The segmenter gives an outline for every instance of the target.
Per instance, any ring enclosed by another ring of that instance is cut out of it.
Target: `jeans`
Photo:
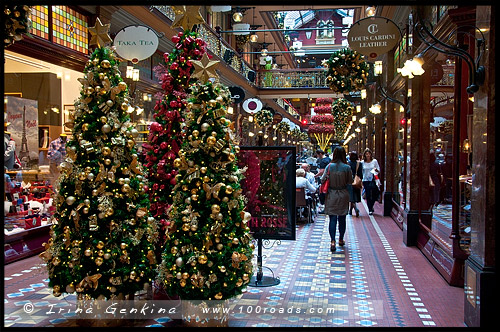
[[[344,235],[346,230],[346,215],[339,215],[341,216],[334,215],[330,215],[329,218],[330,219],[329,226],[329,232],[331,239],[331,241],[335,241],[337,224],[337,219],[339,223],[339,240],[343,240]]]
[[[365,194],[368,208],[369,212],[373,212],[374,211],[373,207],[376,200],[377,202],[378,198],[378,189],[376,188],[376,184],[372,181],[363,181],[363,187],[365,190]]]

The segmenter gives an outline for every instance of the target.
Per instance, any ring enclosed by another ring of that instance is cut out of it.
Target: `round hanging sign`
[[[155,53],[158,47],[159,43],[158,37],[155,31],[149,27],[140,25],[134,25],[123,28],[116,34],[113,45],[115,46],[117,54],[124,59],[128,60],[135,64],[142,60],[148,58]]]
[[[247,112],[252,114],[257,112],[261,110],[263,105],[262,106],[262,102],[259,99],[255,98],[249,98],[243,102],[243,109]]]
[[[374,16],[362,19],[352,24],[347,37],[348,37],[349,48],[358,52],[365,56],[369,60],[374,60],[379,56],[386,53],[394,48],[399,42],[401,38],[401,32],[398,26],[391,20],[387,18]]]

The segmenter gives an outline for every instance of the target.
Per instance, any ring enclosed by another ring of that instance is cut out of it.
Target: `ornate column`
[[[473,178],[471,200],[471,239],[470,254],[465,263],[465,282],[464,321],[469,326],[488,326],[496,322],[497,308],[495,291],[498,287],[495,278],[495,234],[496,212],[495,203],[495,157],[496,153],[495,144],[495,23],[495,17],[490,6],[477,6],[475,25],[484,32],[486,44],[486,50],[481,62],[486,68],[486,79],[484,84],[474,96],[473,127],[473,135],[472,139],[473,155],[472,166]]]

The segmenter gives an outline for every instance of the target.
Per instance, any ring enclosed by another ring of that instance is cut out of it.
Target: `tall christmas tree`
[[[236,158],[239,148],[235,139],[230,121],[224,117],[230,98],[229,90],[220,84],[211,82],[209,78],[217,78],[215,71],[218,61],[211,61],[205,53],[200,61],[192,61],[195,69],[192,77],[200,79],[190,89],[185,117],[186,121],[185,134],[187,138],[173,166],[179,170],[176,185],[173,190],[174,200],[171,210],[163,259],[159,269],[159,276],[169,294],[178,294],[183,300],[215,300],[228,299],[239,294],[244,286],[249,282],[252,274],[252,258],[253,246],[247,223],[250,216],[244,209],[244,201],[240,184],[243,172],[237,167]]]
[[[96,299],[113,298],[134,293],[141,290],[154,279],[156,265],[154,251],[158,232],[155,219],[149,216],[149,199],[143,188],[146,184],[138,158],[134,139],[139,134],[130,121],[128,91],[127,84],[121,79],[117,60],[112,49],[104,45],[111,41],[108,33],[109,25],[103,25],[98,18],[95,27],[88,28],[92,36],[90,44],[97,46],[86,65],[83,78],[78,79],[83,85],[79,98],[76,102],[72,121],[66,125],[73,127],[72,137],[66,145],[67,157],[61,165],[61,175],[57,182],[57,193],[54,200],[56,206],[50,240],[41,256],[46,261],[50,279],[49,284],[55,296],[76,291],[80,298],[91,298]]]
[[[197,20],[186,22],[179,19],[185,16],[185,6],[173,6],[176,10],[177,23],[173,22],[174,27],[186,25],[185,30],[172,37],[175,46],[170,54],[164,53],[165,63],[156,68],[164,93],[162,97],[156,104],[155,108],[154,121],[151,125],[147,143],[143,145],[145,165],[148,171],[147,177],[150,185],[148,192],[151,203],[150,212],[160,223],[160,236],[156,251],[157,257],[160,260],[165,237],[165,233],[168,217],[168,211],[173,201],[171,192],[176,182],[175,178],[177,171],[173,166],[173,162],[177,158],[183,139],[181,128],[183,123],[182,112],[185,106],[186,92],[194,69],[190,60],[199,60],[204,53],[205,42],[197,37],[198,33],[187,29]]]

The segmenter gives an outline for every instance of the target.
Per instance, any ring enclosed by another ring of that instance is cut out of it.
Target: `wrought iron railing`
[[[299,69],[283,70],[285,69],[277,70],[262,70],[258,72],[257,84],[259,88],[328,88],[327,77],[327,71],[324,69]]]

